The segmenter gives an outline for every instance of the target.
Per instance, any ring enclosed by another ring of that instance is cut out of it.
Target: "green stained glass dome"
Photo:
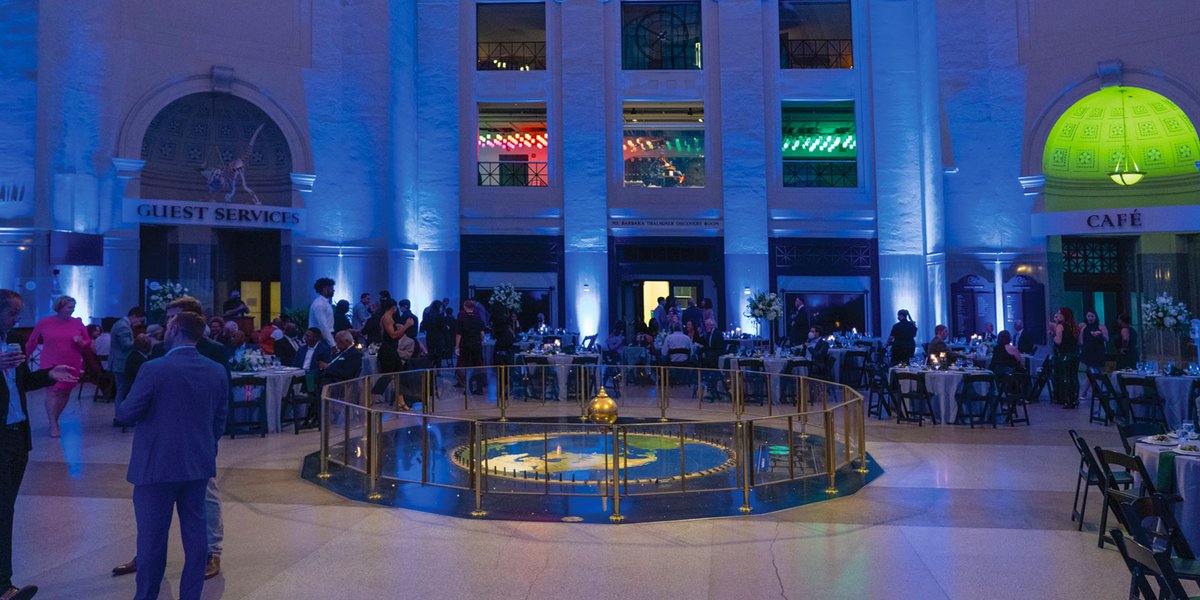
[[[1155,92],[1133,87],[1108,87],[1086,96],[1070,107],[1056,122],[1047,140],[1043,160],[1043,173],[1049,177],[1077,180],[1107,180],[1110,172],[1121,158],[1125,148],[1126,124],[1129,128],[1128,146],[1131,157],[1148,178],[1197,173],[1196,161],[1200,161],[1200,145],[1196,130],[1184,112],[1171,101]]]

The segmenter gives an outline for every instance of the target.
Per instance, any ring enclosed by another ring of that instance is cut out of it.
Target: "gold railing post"
[[[844,403],[842,408],[843,412],[843,442],[844,450],[843,454],[845,462],[849,465],[851,464],[851,456],[852,450],[850,433],[851,415],[850,405]]]
[[[857,472],[864,474],[868,472],[866,456],[865,426],[866,418],[863,398],[860,393],[858,400],[859,410],[855,412],[859,416],[857,425],[858,425],[859,466]]]
[[[329,438],[330,425],[329,420],[329,409],[330,401],[326,394],[322,392],[321,399],[321,414],[320,429],[321,437],[320,460],[320,470],[317,477],[321,479],[326,479],[330,477],[328,466],[330,449]]]
[[[428,428],[428,416],[424,415],[420,416],[421,424],[421,460],[422,464],[421,469],[421,482],[423,486],[428,483],[429,465],[429,451]]]
[[[507,422],[506,413],[509,406],[510,397],[509,376],[510,378],[509,367],[505,365],[496,366],[497,370],[497,404],[500,414],[499,422]]]
[[[382,414],[368,410],[366,418],[367,442],[366,455],[368,476],[370,488],[367,498],[372,501],[382,498],[378,488],[381,470],[380,465],[380,445],[379,438],[381,434],[382,422]]]
[[[835,478],[836,473],[835,460],[835,450],[834,438],[836,434],[835,427],[834,416],[832,412],[827,409],[823,412],[825,429],[825,447],[826,469],[829,480],[829,484],[825,491],[828,495],[834,495],[838,493]]]
[[[749,429],[753,426],[752,422],[748,424],[739,420],[736,424],[735,433],[736,439],[735,448],[739,456],[739,462],[742,466],[739,484],[743,498],[743,503],[739,510],[743,514],[751,513],[752,509],[749,501],[750,485],[750,470],[753,466],[750,457]]]
[[[477,518],[486,516],[487,512],[482,509],[482,495],[483,491],[482,478],[484,466],[483,463],[483,450],[484,446],[483,435],[483,422],[476,421],[473,428],[475,443],[472,448],[472,461],[474,468],[475,508],[470,515]]]
[[[609,518],[611,522],[616,523],[624,522],[625,517],[620,514],[620,498],[619,471],[617,450],[619,441],[619,426],[613,425],[610,430],[610,434],[612,438],[611,452],[612,458],[612,485],[610,486],[613,502],[613,512]]]

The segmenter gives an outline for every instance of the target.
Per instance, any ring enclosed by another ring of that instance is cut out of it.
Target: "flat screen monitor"
[[[61,231],[49,231],[49,256],[51,265],[70,265],[103,266],[103,244],[104,236],[100,234],[91,234]]]

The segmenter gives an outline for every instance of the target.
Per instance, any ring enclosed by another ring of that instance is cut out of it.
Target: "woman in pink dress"
[[[31,355],[38,345],[42,345],[39,363],[40,368],[45,369],[61,365],[66,365],[81,371],[83,364],[83,350],[91,346],[91,339],[81,319],[72,317],[76,304],[76,300],[66,295],[58,297],[53,306],[55,315],[40,320],[36,324],[26,344],[26,354]],[[45,404],[50,423],[50,437],[60,437],[59,418],[68,402],[71,391],[77,383],[58,382],[46,391]]]

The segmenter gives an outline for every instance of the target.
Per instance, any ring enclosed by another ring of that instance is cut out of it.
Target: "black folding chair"
[[[226,432],[233,440],[238,432],[258,432],[260,437],[264,437],[268,429],[266,403],[266,388],[267,382],[265,378],[252,376],[241,376],[233,379],[230,384],[230,394],[226,427]],[[241,418],[248,413],[253,416],[250,418]]]
[[[1041,365],[1035,372],[1033,385],[1029,389],[1029,393],[1027,397],[1028,402],[1037,402],[1040,398],[1041,394],[1043,390],[1048,390],[1048,396],[1053,403],[1055,397],[1054,380],[1054,364],[1052,356],[1046,356],[1043,360]]]
[[[1168,560],[1180,579],[1200,582],[1200,564],[1175,518],[1171,502],[1161,494],[1155,494],[1121,504],[1128,530],[1136,541],[1157,553],[1163,554]]]
[[[1189,596],[1183,587],[1180,579],[1167,558],[1132,539],[1125,537],[1119,529],[1112,529],[1111,534],[1113,541],[1130,571],[1132,578],[1129,598],[1145,598],[1153,600],[1188,600]],[[1157,596],[1146,578],[1147,574],[1155,579],[1159,587]]]
[[[525,356],[525,368],[527,376],[527,387],[530,398],[544,402],[549,399],[559,401],[558,378],[556,369],[552,366],[547,358],[543,356]]]
[[[1141,497],[1159,494],[1152,479],[1140,457],[1104,449],[1096,445],[1094,455],[1104,474],[1106,482],[1106,499],[1108,507],[1123,527],[1128,528],[1121,504]],[[1107,511],[1102,516],[1099,534],[1099,545],[1102,549],[1106,540],[1105,533]],[[1127,478],[1131,481],[1140,481],[1140,487],[1136,490],[1122,482]],[[1169,502],[1178,502],[1183,500],[1180,496],[1171,494],[1163,497]]]
[[[1129,405],[1124,397],[1116,391],[1108,377],[1097,368],[1088,368],[1086,373],[1092,392],[1089,422],[1099,422],[1105,424],[1114,423],[1118,424],[1132,422]]]
[[[298,375],[293,377],[282,400],[281,407],[281,416],[282,426],[291,423],[297,436],[302,429],[316,428],[320,429],[321,425],[320,416],[320,397],[319,390],[309,389],[309,378],[304,375]],[[290,417],[283,417],[290,413]]]
[[[932,406],[934,395],[927,390],[924,374],[900,371],[893,371],[891,378],[891,392],[896,409],[897,423],[906,422],[916,422],[920,427],[927,416],[935,426],[939,422]],[[906,392],[905,387],[909,388]]]
[[[1131,456],[1134,455],[1134,447],[1136,439],[1152,435],[1165,434],[1167,430],[1159,423],[1153,422],[1131,423],[1119,423],[1117,425],[1118,431],[1126,454]]]
[[[1109,486],[1104,471],[1088,446],[1085,439],[1078,435],[1075,430],[1069,430],[1069,434],[1081,458],[1071,516],[1072,521],[1078,520],[1078,530],[1082,531],[1089,488],[1096,487],[1102,496],[1102,502]],[[1119,471],[1113,473],[1113,477],[1122,486],[1130,486],[1133,482],[1132,476]],[[1108,507],[1107,502],[1102,509],[1102,524],[1107,522],[1107,511]],[[1103,539],[1104,530],[1102,526],[1100,533]],[[1082,487],[1082,504],[1080,500],[1080,493]]]
[[[769,381],[765,369],[763,361],[759,359],[739,359],[738,366],[744,387],[743,397],[745,401],[753,401],[757,400],[760,405],[765,405],[769,397]]]
[[[1158,395],[1157,388],[1153,377],[1118,373],[1117,377],[1122,396],[1129,407],[1131,417],[1134,422],[1161,422],[1165,427],[1169,427],[1165,413],[1164,399]],[[1139,415],[1139,409],[1145,412]]]
[[[956,424],[967,423],[973,429],[975,424],[983,424],[987,419],[993,408],[996,398],[996,383],[993,375],[986,373],[969,373],[964,376],[955,398],[957,407]],[[983,391],[979,391],[979,387],[983,387]]]
[[[889,417],[896,412],[888,380],[888,369],[884,363],[872,363],[869,367],[868,389],[867,398],[868,407],[867,412],[868,416],[874,416],[881,420],[885,420],[885,414]]]
[[[1010,426],[1014,426],[1018,423],[1031,424],[1026,400],[1031,379],[1026,371],[1017,371],[997,377],[997,392],[992,417],[992,424],[995,429],[997,419],[1004,419]]]

